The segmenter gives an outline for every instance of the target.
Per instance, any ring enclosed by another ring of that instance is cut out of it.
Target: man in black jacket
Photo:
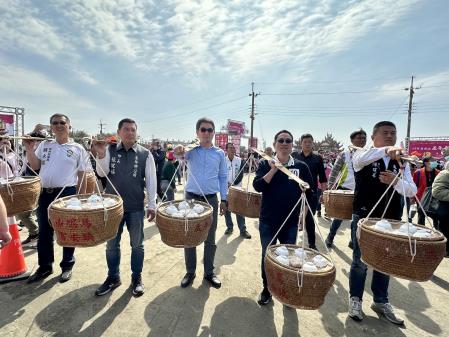
[[[162,173],[165,162],[166,153],[165,152],[162,148],[159,140],[155,139],[152,144],[151,147],[150,151],[153,156],[156,168],[157,188],[157,192],[158,195],[162,200],[163,196],[163,192],[162,192],[160,184],[161,178]]]
[[[263,290],[260,295],[258,301],[259,305],[266,305],[271,299],[271,295],[268,289],[266,276],[264,266],[264,259],[267,247],[272,240],[272,245],[278,241],[283,244],[296,244],[300,208],[299,204],[289,216],[289,214],[295,206],[302,193],[298,183],[291,179],[283,173],[278,171],[275,163],[280,163],[290,171],[306,182],[311,186],[313,181],[309,170],[306,164],[300,161],[294,159],[291,155],[293,144],[293,136],[288,130],[282,130],[277,133],[274,138],[274,146],[276,155],[272,161],[262,160],[259,165],[253,183],[255,190],[262,193],[262,199],[259,226],[260,237],[262,248],[262,256],[261,267],[263,283]],[[274,238],[284,221],[286,222],[276,238]],[[307,191],[307,197],[309,202],[312,195],[311,191]]]
[[[308,213],[306,220],[306,230],[310,249],[317,249],[315,242],[315,223],[313,217],[316,211],[317,206],[321,199],[318,193],[318,177],[320,184],[320,190],[323,191],[327,189],[327,180],[324,169],[323,158],[319,155],[313,153],[313,136],[310,134],[303,134],[300,139],[301,151],[292,153],[292,157],[305,163],[309,168],[312,179],[312,184],[310,185],[313,192],[312,202],[310,204],[313,214]]]

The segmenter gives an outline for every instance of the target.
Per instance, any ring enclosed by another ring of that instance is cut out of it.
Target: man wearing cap
[[[48,207],[58,196],[63,197],[76,194],[76,187],[78,180],[82,178],[84,171],[91,170],[87,152],[81,145],[74,142],[69,137],[71,127],[69,118],[63,114],[55,114],[50,117],[51,130],[56,139],[42,141],[35,151],[35,141],[24,141],[28,163],[34,171],[38,170],[43,189],[39,199],[37,214],[39,229],[39,236],[37,245],[39,266],[35,273],[28,279],[29,283],[40,281],[53,273],[52,265],[54,261],[54,254],[53,241],[54,231],[48,221]],[[74,253],[75,247],[63,247],[63,256],[60,265],[62,272],[59,279],[60,282],[65,282],[71,279],[72,271],[75,261]],[[86,188],[84,180],[80,188],[80,193],[84,193]]]
[[[22,241],[22,246],[27,246],[30,248],[36,249],[37,247],[36,243],[38,239],[39,233],[39,227],[33,215],[36,212],[32,211],[28,211],[23,213],[16,215],[17,220],[20,221],[21,225],[26,227],[28,231],[28,237]],[[39,138],[43,140],[49,135],[45,129],[39,129],[40,123],[35,128],[29,135],[30,137]],[[29,168],[26,161],[26,156],[22,168],[24,176],[35,176],[39,174],[39,170],[34,171]],[[35,150],[41,142],[37,140],[35,143]]]

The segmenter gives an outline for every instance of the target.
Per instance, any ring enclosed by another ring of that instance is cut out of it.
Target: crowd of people
[[[218,214],[225,216],[226,235],[232,235],[234,228],[232,216],[227,206],[228,189],[232,186],[241,186],[247,160],[237,156],[235,146],[228,142],[225,151],[213,145],[215,122],[208,118],[200,118],[194,127],[199,143],[189,147],[179,145],[162,147],[159,141],[155,141],[149,150],[137,143],[138,126],[134,120],[125,117],[117,125],[117,142],[92,141],[89,150],[70,139],[71,121],[67,115],[55,114],[49,119],[54,139],[24,139],[25,155],[22,159],[30,169],[19,173],[12,155],[8,155],[11,142],[5,137],[0,144],[3,155],[0,161],[1,177],[7,179],[19,174],[38,174],[43,187],[36,212],[38,224],[24,220],[33,218],[31,212],[19,216],[30,231],[27,244],[37,238],[38,268],[27,282],[37,282],[52,274],[54,261],[53,230],[49,223],[47,208],[58,197],[83,193],[87,187],[83,178],[87,171],[94,170],[106,193],[119,194],[123,200],[124,212],[116,237],[107,242],[105,256],[107,271],[106,279],[94,294],[101,297],[120,286],[121,238],[125,225],[130,235],[131,255],[131,286],[133,295],[139,297],[145,292],[142,275],[144,256],[144,220],[154,220],[158,202],[175,200],[176,187],[183,183],[181,179],[183,172],[187,175],[184,188],[186,200],[206,201],[213,209],[213,220],[204,244],[204,279],[214,288],[221,288],[221,281],[215,273],[214,261],[217,250],[216,237]],[[274,135],[272,147],[267,147],[264,152],[271,160],[261,159],[256,162],[253,188],[263,195],[259,221],[259,236],[261,248],[261,268],[262,288],[258,300],[259,305],[265,305],[271,301],[263,260],[269,243],[296,244],[299,230],[305,229],[309,248],[317,251],[315,232],[315,216],[321,216],[322,191],[330,189],[354,190],[354,200],[349,243],[353,253],[349,276],[349,317],[359,321],[364,318],[362,303],[368,267],[363,263],[356,233],[358,221],[371,212],[372,216],[401,220],[405,207],[412,208],[415,197],[422,202],[424,198],[436,199],[438,206],[431,212],[426,204],[418,212],[418,223],[425,224],[427,210],[435,226],[448,236],[449,192],[449,164],[441,171],[437,169],[435,158],[423,157],[421,168],[402,161],[403,149],[396,146],[396,127],[392,122],[382,121],[373,126],[371,135],[372,145],[366,149],[367,132],[361,129],[348,134],[352,145],[338,154],[324,158],[313,149],[313,135],[305,133],[299,137],[300,150],[294,151],[294,135],[288,130],[281,130]],[[374,300],[371,308],[395,324],[402,324],[403,320],[396,315],[390,302],[388,292],[390,276],[373,269],[371,284]],[[181,288],[189,287],[196,277],[197,263],[197,248],[184,248],[185,274],[180,283]],[[63,247],[60,282],[70,281],[75,260],[75,248]],[[10,240],[4,204],[0,200],[0,245],[6,245]],[[334,238],[343,220],[333,218],[325,243],[330,249],[334,244]],[[299,218],[300,208],[296,201],[304,194],[310,207],[304,222]],[[307,183],[310,188],[304,191],[297,183],[279,170],[280,165]],[[242,215],[236,214],[236,221],[241,237],[251,239]],[[394,185],[387,195],[390,202],[376,204],[390,185]],[[398,174],[402,169],[404,174],[398,179]],[[404,205],[404,196],[409,201]]]

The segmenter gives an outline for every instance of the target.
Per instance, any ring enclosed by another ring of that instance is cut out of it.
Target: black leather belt
[[[43,188],[43,192],[50,194],[55,193],[59,193],[64,187],[55,187],[53,188]],[[64,188],[71,188],[76,186],[68,186],[66,187]]]
[[[209,199],[217,196],[215,195],[217,194],[209,194],[204,196],[202,195],[198,195],[194,193],[190,192],[187,191],[188,195],[193,198],[196,199],[205,199],[203,198]]]

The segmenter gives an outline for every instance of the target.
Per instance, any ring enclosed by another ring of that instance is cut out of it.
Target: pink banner
[[[240,151],[241,137],[240,135],[233,135],[231,136],[230,137],[230,142],[232,142],[236,151],[236,154],[239,155],[240,155]]]
[[[1,133],[6,133],[10,136],[14,136],[14,115],[8,114],[0,114],[0,119],[1,123],[0,124],[0,128],[3,130],[0,130]]]
[[[215,146],[216,146],[224,150],[225,150],[226,145],[228,142],[228,134],[224,133],[216,133],[215,136]]]
[[[427,156],[432,156],[436,158],[439,158],[443,157],[442,152],[443,149],[449,146],[449,140],[411,140],[409,147],[409,153],[413,155],[414,154],[420,157]]]
[[[234,132],[240,135],[245,133],[245,123],[243,122],[231,120],[228,120],[227,129],[230,132]]]
[[[255,137],[253,137],[252,140],[252,144],[250,143],[250,139],[248,139],[248,143],[249,147],[257,148],[258,143],[258,139]]]

